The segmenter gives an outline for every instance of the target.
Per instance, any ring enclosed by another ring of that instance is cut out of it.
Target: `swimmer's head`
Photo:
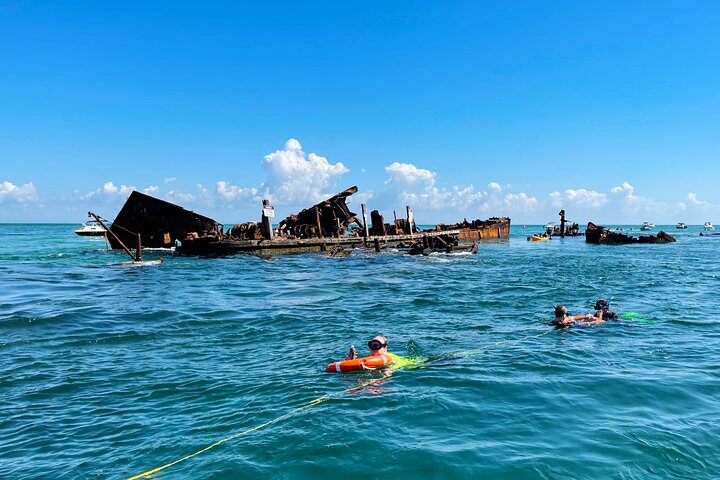
[[[556,306],[555,307],[555,317],[558,318],[562,318],[567,315],[568,312],[566,307],[562,305],[558,305]]]
[[[606,311],[609,307],[607,300],[603,299],[599,299],[596,303],[594,308],[596,309],[594,310],[601,310]]]

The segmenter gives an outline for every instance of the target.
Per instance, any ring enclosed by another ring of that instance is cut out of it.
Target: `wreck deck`
[[[445,230],[434,232],[420,232],[413,234],[393,235],[362,237],[341,237],[335,238],[329,237],[305,239],[285,239],[281,238],[272,240],[258,239],[249,240],[227,239],[219,239],[212,237],[203,237],[183,242],[177,249],[177,253],[183,255],[228,255],[236,253],[251,253],[261,255],[275,255],[292,253],[321,252],[326,250],[330,247],[338,245],[342,247],[355,248],[364,246],[371,247],[377,242],[382,246],[397,246],[404,242],[416,241],[423,238],[438,237],[442,236],[458,238],[460,230]]]

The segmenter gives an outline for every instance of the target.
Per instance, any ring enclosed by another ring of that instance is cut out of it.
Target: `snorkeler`
[[[596,303],[594,308],[595,312],[594,317],[601,320],[610,320],[617,319],[618,315],[613,311],[609,310],[610,304],[606,299],[599,299]]]
[[[566,328],[572,326],[590,326],[600,324],[606,321],[601,318],[595,317],[591,314],[571,316],[568,315],[567,307],[558,304],[555,308],[555,317],[551,324],[558,328]]]
[[[394,354],[389,352],[388,351],[388,342],[387,338],[381,335],[378,335],[368,342],[368,347],[370,351],[370,356],[374,356],[387,355],[391,357],[395,363],[401,358]],[[352,360],[358,358],[356,351],[354,346],[351,346],[349,351],[344,360]]]

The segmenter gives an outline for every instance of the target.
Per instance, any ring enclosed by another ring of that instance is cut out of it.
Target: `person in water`
[[[400,358],[396,355],[388,352],[388,342],[387,338],[381,335],[378,335],[368,342],[368,347],[370,351],[370,356],[388,355],[393,358],[393,362],[397,363]],[[354,346],[351,346],[349,351],[344,360],[350,360],[358,358]]]
[[[594,309],[595,313],[594,317],[598,319],[605,320],[617,319],[618,315],[610,310],[609,309],[610,303],[605,299],[599,299],[596,303]]]
[[[555,319],[550,323],[557,328],[566,328],[572,326],[590,326],[600,324],[606,321],[601,318],[595,317],[591,314],[572,316],[568,315],[567,307],[558,304],[555,308]]]

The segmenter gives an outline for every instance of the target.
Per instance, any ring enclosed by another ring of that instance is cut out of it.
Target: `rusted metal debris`
[[[343,235],[345,230],[349,228],[351,223],[356,223],[361,231],[365,226],[358,217],[356,213],[350,211],[346,203],[347,198],[358,191],[357,186],[353,186],[319,203],[296,214],[290,216],[279,222],[278,233],[287,238],[315,238],[338,237]]]
[[[137,192],[132,193],[114,221],[111,230],[110,243],[114,249],[122,248],[121,244],[132,245],[141,241],[144,247],[177,247],[176,253],[194,255],[221,255],[245,252],[264,254],[281,254],[297,252],[326,252],[330,256],[349,255],[349,250],[358,247],[373,248],[378,252],[388,246],[424,251],[453,251],[459,249],[476,248],[469,245],[474,241],[508,236],[510,220],[506,218],[493,218],[486,221],[479,220],[448,226],[441,225],[431,230],[419,231],[413,219],[410,208],[406,207],[408,218],[399,218],[394,214],[394,223],[385,223],[382,215],[376,209],[370,213],[371,229],[347,206],[347,199],[359,190],[353,186],[313,206],[282,220],[275,229],[270,221],[275,211],[268,201],[263,202],[262,222],[247,222],[234,225],[225,231],[223,225],[212,219],[185,209],[177,205]],[[366,211],[363,204],[363,220]]]
[[[133,191],[108,230],[114,235],[109,235],[109,243],[114,250],[122,248],[121,244],[132,245],[138,243],[138,235],[141,236],[143,246],[152,248],[173,247],[176,239],[182,240],[191,235],[198,237],[214,237],[218,239],[221,235],[222,225],[212,219],[185,209],[179,206],[136,191]]]
[[[511,220],[507,217],[492,217],[486,220],[477,219],[470,222],[466,219],[459,223],[450,225],[442,224],[436,225],[434,231],[451,230],[460,230],[459,237],[461,241],[468,242],[479,240],[484,240],[506,238],[509,236],[510,224]]]
[[[634,244],[658,244],[676,242],[675,238],[663,231],[659,231],[657,235],[643,235],[636,237],[615,232],[608,230],[604,227],[596,225],[589,221],[585,234],[586,238],[586,243],[595,244],[611,245]]]

